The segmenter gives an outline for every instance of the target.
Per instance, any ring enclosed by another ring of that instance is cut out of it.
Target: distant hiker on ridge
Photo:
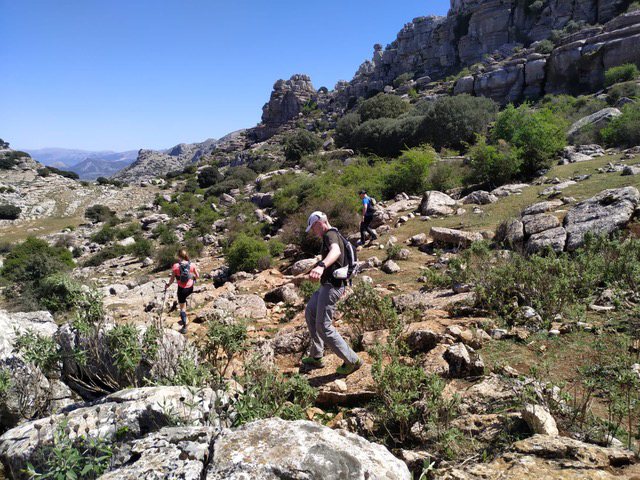
[[[180,323],[182,326],[180,333],[187,334],[187,324],[186,301],[187,297],[193,293],[193,287],[196,279],[199,278],[199,273],[195,264],[191,264],[187,251],[183,248],[178,251],[177,256],[178,262],[173,265],[171,276],[168,283],[165,283],[165,291],[176,279],[178,286],[177,293],[180,310]]]
[[[374,216],[375,211],[374,204],[374,200],[367,195],[367,191],[363,189],[364,190],[360,190],[359,194],[362,201],[362,214],[360,226],[360,236],[361,234],[360,244],[365,244],[365,232],[368,233],[372,241],[378,238],[375,232],[369,226]]]
[[[313,294],[308,303],[305,312],[306,321],[311,340],[310,356],[302,358],[302,364],[311,367],[320,368],[324,367],[323,356],[325,344],[340,358],[344,361],[343,365],[337,368],[336,374],[348,375],[361,367],[362,361],[358,356],[347,344],[332,324],[332,319],[337,302],[344,292],[346,280],[335,278],[334,271],[348,264],[347,255],[344,237],[336,229],[331,227],[325,214],[316,210],[309,216],[306,231],[322,238],[321,260],[309,274],[309,279],[313,282],[321,281],[321,287]]]

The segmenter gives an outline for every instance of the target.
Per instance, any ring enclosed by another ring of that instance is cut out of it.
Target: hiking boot
[[[308,367],[315,368],[322,368],[324,367],[324,363],[322,358],[317,358],[309,356],[302,358],[301,363],[306,366]]]
[[[179,333],[183,334],[187,334],[187,327],[185,324],[179,331]]]
[[[361,367],[363,362],[359,357],[358,360],[354,363],[346,363],[346,362],[341,366],[336,369],[336,374],[341,375],[348,375],[356,371]]]
[[[371,241],[374,241],[378,239],[378,235],[377,234],[373,234],[371,237]]]

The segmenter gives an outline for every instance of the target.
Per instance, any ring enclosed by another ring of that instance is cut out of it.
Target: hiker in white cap
[[[321,285],[308,302],[305,313],[307,324],[311,339],[310,356],[302,358],[302,363],[308,367],[319,368],[324,366],[323,360],[324,346],[328,346],[344,363],[336,369],[337,374],[348,375],[361,367],[362,361],[348,345],[332,324],[332,320],[337,302],[344,292],[346,281],[342,279],[335,278],[332,272],[346,265],[344,239],[336,229],[331,227],[325,214],[316,210],[309,217],[306,232],[310,232],[322,239],[321,260],[309,273],[309,279],[313,282],[321,281]]]

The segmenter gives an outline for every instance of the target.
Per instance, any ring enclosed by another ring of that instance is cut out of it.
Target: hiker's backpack
[[[192,275],[190,269],[190,262],[186,262],[188,263],[179,263],[179,274],[178,279],[181,283],[186,284],[187,284],[192,277]]]
[[[338,235],[342,242],[345,254],[345,265],[333,271],[333,277],[342,280],[348,280],[350,285],[358,272],[357,254],[355,249],[351,243],[335,228],[332,228]]]
[[[377,202],[374,197],[369,196],[369,199],[368,212],[375,212]]]

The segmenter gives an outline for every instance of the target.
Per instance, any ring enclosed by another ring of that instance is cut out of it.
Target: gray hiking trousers
[[[311,339],[310,356],[318,358],[322,357],[324,352],[324,345],[328,346],[334,353],[344,361],[348,363],[353,363],[357,362],[359,357],[348,345],[332,324],[333,315],[336,308],[336,304],[344,291],[344,287],[336,288],[329,284],[323,284],[312,296],[307,305],[305,313],[306,320]]]

